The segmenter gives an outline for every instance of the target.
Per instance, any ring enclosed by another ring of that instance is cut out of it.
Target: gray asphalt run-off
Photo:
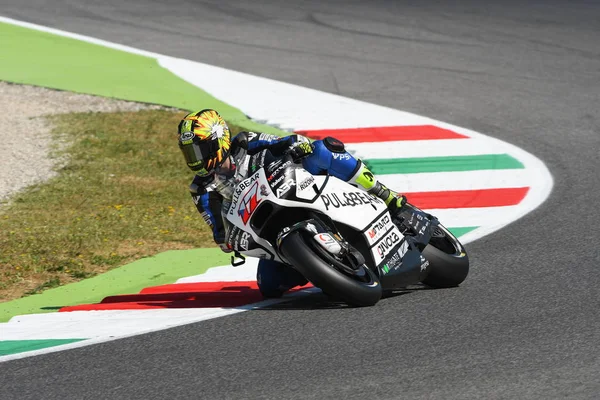
[[[384,300],[371,309],[350,309],[326,304],[319,295],[279,306],[97,345],[0,364],[0,387],[5,398],[227,398],[546,399],[554,398],[593,399],[600,395],[599,231],[600,75],[600,3],[593,1],[441,1],[426,0],[350,2],[213,1],[193,2],[183,0],[119,2],[28,1],[4,0],[3,15],[153,51],[281,80],[423,115],[489,134],[524,148],[546,162],[556,181],[553,193],[543,206],[498,232],[468,245],[473,271],[460,289],[422,290]]]

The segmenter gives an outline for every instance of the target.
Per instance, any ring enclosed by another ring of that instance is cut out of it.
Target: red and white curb
[[[145,288],[140,293],[108,297],[98,304],[87,304],[63,308],[57,313],[23,315],[12,317],[9,322],[0,324],[0,345],[4,342],[21,342],[24,351],[0,357],[0,362],[52,352],[60,351],[171,328],[269,306],[317,291],[309,285],[290,293],[279,299],[263,300],[256,286],[256,274],[257,260],[248,259],[245,265],[239,267],[223,266],[211,268],[204,274],[182,278],[173,284]],[[60,345],[51,344],[47,347],[37,350],[27,351],[27,342],[60,340],[62,339],[83,339],[72,343]]]

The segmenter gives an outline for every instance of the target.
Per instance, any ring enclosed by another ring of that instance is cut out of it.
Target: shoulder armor
[[[235,136],[232,141],[231,148],[232,152],[237,152],[235,151],[239,148],[247,150],[248,146],[248,133],[244,131],[242,131]]]
[[[326,148],[335,153],[344,153],[345,151],[345,147],[343,143],[339,140],[335,138],[329,136],[323,139],[323,144],[324,144]]]

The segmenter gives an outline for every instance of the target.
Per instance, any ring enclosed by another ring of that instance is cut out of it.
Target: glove
[[[293,144],[288,152],[288,153],[292,158],[295,163],[299,162],[299,161],[313,153],[314,148],[312,144],[307,142],[298,142]]]

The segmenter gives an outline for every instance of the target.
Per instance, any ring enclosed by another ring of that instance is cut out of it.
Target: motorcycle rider
[[[185,115],[178,126],[179,145],[188,166],[196,174],[190,186],[190,190],[194,203],[205,221],[212,228],[214,240],[225,253],[232,251],[227,236],[226,221],[222,216],[230,204],[234,185],[252,174],[247,172],[249,157],[268,149],[273,155],[279,156],[289,152],[294,162],[301,162],[305,169],[314,175],[327,173],[351,184],[383,200],[394,216],[405,205],[406,198],[383,185],[362,162],[347,152],[342,142],[331,137],[311,142],[305,137],[295,134],[284,137],[263,133],[241,132],[232,139],[228,126],[216,110],[205,109]],[[260,291],[266,297],[279,297],[289,289],[306,284],[306,279],[294,269],[275,261],[262,259],[258,263],[257,280]]]

